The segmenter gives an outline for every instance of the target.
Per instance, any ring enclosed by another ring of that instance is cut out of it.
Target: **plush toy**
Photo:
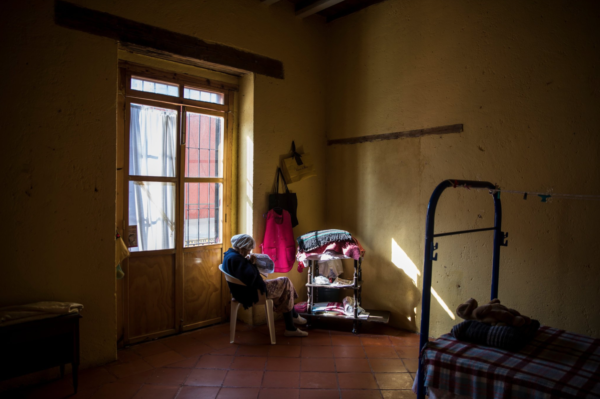
[[[471,298],[457,308],[457,314],[462,318],[466,320],[474,320],[493,325],[497,325],[501,326],[505,325],[517,327],[530,324],[531,320],[529,317],[521,315],[517,310],[510,309],[505,306],[500,304],[500,300],[496,298],[485,305],[479,306],[476,300]]]

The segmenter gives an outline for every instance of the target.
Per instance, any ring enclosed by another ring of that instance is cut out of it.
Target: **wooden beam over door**
[[[220,44],[206,42],[197,38],[123,18],[110,14],[85,8],[64,1],[58,0],[55,4],[55,23],[60,26],[117,40],[122,43],[149,49],[154,49],[161,53],[164,58],[171,54],[175,62],[179,59],[191,59],[209,64],[220,65],[247,72],[251,72],[279,79],[284,79],[283,62],[274,59]]]
[[[260,0],[261,4],[268,6],[269,6],[281,0]]]
[[[344,1],[345,0],[319,0],[311,4],[310,4],[296,12],[296,16],[299,18],[305,18],[335,5]]]

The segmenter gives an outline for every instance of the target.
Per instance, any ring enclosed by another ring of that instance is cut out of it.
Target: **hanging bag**
[[[316,176],[314,165],[312,158],[309,154],[301,154],[297,153],[294,141],[292,143],[292,157],[283,160],[283,171],[285,180],[289,184],[303,180],[311,177]]]
[[[277,172],[276,187],[275,193],[269,194],[269,210],[276,208],[281,208],[289,212],[291,217],[292,225],[293,228],[299,224],[297,217],[297,198],[296,193],[291,193],[289,190],[282,172],[280,168],[277,168]],[[281,175],[283,183],[286,192],[279,194],[279,179]]]

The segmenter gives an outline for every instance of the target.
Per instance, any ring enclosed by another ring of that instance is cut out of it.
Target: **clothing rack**
[[[495,213],[494,226],[489,228],[458,231],[434,234],[435,214],[438,201],[444,190],[449,187],[466,186],[472,188],[495,190],[496,186],[489,182],[458,180],[451,179],[444,181],[437,186],[433,192],[429,202],[426,221],[425,246],[423,276],[422,308],[420,338],[420,351],[418,372],[417,399],[425,399],[425,389],[424,385],[425,379],[422,358],[423,350],[429,341],[430,306],[432,274],[432,262],[437,260],[437,254],[433,254],[438,248],[438,244],[433,243],[435,237],[439,237],[487,231],[494,231],[491,294],[491,299],[498,298],[499,259],[501,246],[507,246],[506,240],[508,233],[501,232],[501,222],[502,216],[501,201],[498,195],[493,195]]]
[[[308,281],[306,285],[308,298],[307,303],[307,309],[306,313],[302,313],[302,315],[309,318],[309,323],[306,327],[310,327],[310,318],[330,318],[342,320],[353,320],[353,326],[352,333],[358,334],[360,325],[363,321],[368,322],[389,323],[390,313],[391,312],[365,309],[370,315],[366,318],[359,318],[358,309],[362,301],[362,257],[354,261],[354,269],[352,285],[337,285],[316,284],[314,280],[318,273],[318,265],[319,257],[316,259],[307,259],[308,267]],[[335,315],[316,313],[313,311],[315,288],[340,289],[352,289],[354,302],[353,315]],[[351,259],[350,257],[340,256],[335,259]]]

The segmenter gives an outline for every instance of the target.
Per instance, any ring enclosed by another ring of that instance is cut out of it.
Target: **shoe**
[[[303,325],[307,324],[307,320],[301,316],[299,314],[297,318],[293,318],[293,322],[294,324]]]
[[[293,337],[304,337],[308,336],[308,332],[300,330],[301,329],[296,329],[295,331],[291,331],[285,330],[284,335],[284,336]]]

